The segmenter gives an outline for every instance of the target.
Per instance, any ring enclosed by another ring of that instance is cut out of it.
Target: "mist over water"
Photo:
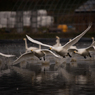
[[[0,56],[0,95],[95,95],[95,52],[91,52],[91,54],[92,58],[88,57],[85,59],[81,56],[73,53],[72,58],[70,58],[69,57],[58,59],[60,58],[56,58],[50,54],[47,54],[46,56],[46,60],[44,61],[39,60],[37,57],[32,57],[29,59],[22,61],[16,65],[14,66],[12,66],[14,60],[18,57],[25,52],[25,47],[24,42],[20,42],[22,43],[4,43],[0,44],[0,52],[7,54],[13,54],[17,56],[13,58],[7,58]],[[79,42],[79,43],[75,45],[79,48],[90,46],[91,42]],[[32,43],[28,43],[28,46],[39,46]],[[51,45],[56,44],[53,42],[46,42]],[[62,45],[66,44],[64,43],[66,42],[62,42]],[[44,48],[46,47],[41,47]]]

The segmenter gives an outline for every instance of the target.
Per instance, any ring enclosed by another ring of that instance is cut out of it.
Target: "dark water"
[[[41,61],[35,57],[32,57],[32,58],[21,62],[15,66],[11,66],[16,57],[17,57],[21,56],[19,55],[25,52],[24,42],[20,42],[18,43],[14,42],[10,43],[9,42],[5,43],[1,43],[0,50],[0,52],[8,54],[14,54],[17,56],[14,58],[6,58],[1,56],[0,59],[0,95],[95,95],[95,52],[91,52],[91,54],[92,58],[89,58],[85,59],[81,56],[77,55],[73,55],[73,57],[72,58],[66,57],[68,58],[57,59],[51,55],[47,55],[46,60],[47,61]],[[87,41],[85,42],[80,42],[77,44],[76,44],[78,48],[90,46],[91,42],[87,42]],[[37,45],[30,43],[27,44],[30,46],[37,46]],[[52,45],[55,43],[53,42],[47,42],[47,43]],[[66,42],[62,42],[63,45]],[[44,48],[46,47],[41,47]]]

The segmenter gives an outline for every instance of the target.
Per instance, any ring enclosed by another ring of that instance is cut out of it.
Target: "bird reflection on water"
[[[56,64],[45,63],[39,64],[34,64],[30,63],[26,65],[19,63],[23,65],[23,69],[21,65],[15,66],[7,66],[5,70],[1,70],[0,73],[0,92],[2,94],[7,94],[15,93],[19,95],[21,95],[26,94],[24,95],[30,94],[28,95],[33,94],[41,95],[44,94],[51,95],[53,93],[57,95],[61,94],[64,95],[73,95],[75,93],[79,95],[81,95],[81,93],[85,93],[83,94],[87,93],[86,88],[91,90],[91,87],[94,94],[95,92],[93,89],[95,88],[94,84],[95,76],[94,79],[89,79],[93,77],[94,70],[92,70],[92,66],[95,66],[94,65],[93,63],[91,67],[90,65],[86,65],[85,63],[80,63],[80,64],[76,62],[77,66],[73,67],[71,63],[64,63],[60,64],[59,62],[59,65],[57,69],[55,69],[56,65],[58,65],[58,63]],[[81,88],[83,88],[86,90],[83,92]],[[82,91],[77,93],[76,91]],[[45,69],[47,70],[43,70],[43,68]],[[1,63],[0,67],[2,65]],[[30,68],[31,67],[33,68]]]
[[[95,65],[93,59],[94,59],[93,52],[92,54],[93,58],[91,60],[90,58],[84,59],[80,56],[75,56],[71,58],[67,57],[66,59],[57,59],[50,55],[47,55],[47,57],[46,61],[40,61],[36,58],[34,57],[32,58],[21,62],[15,66],[11,66],[12,62],[16,59],[13,58],[9,59],[8,57],[7,59],[2,57],[0,59],[0,94],[3,95],[53,95],[51,94],[58,95],[94,95],[95,93],[95,84],[94,86],[95,80]],[[20,45],[17,47],[17,46],[14,48],[19,49],[17,51],[21,48],[23,49],[20,51],[16,54],[17,52],[15,52],[16,55],[20,56],[18,55],[20,54],[19,52],[21,52],[23,53],[24,49],[24,43],[21,47]],[[13,44],[12,46],[13,47],[9,46],[7,47],[11,47],[10,49],[14,49]],[[13,51],[10,50],[12,54],[14,54]]]

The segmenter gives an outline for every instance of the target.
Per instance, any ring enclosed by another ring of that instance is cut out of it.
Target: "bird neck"
[[[41,49],[41,45],[39,45],[39,49]]]
[[[25,49],[28,49],[27,40],[25,38]]]
[[[56,41],[56,42],[59,46],[60,43],[60,41],[59,37]]]
[[[76,50],[75,54],[79,54],[78,50],[77,52]]]

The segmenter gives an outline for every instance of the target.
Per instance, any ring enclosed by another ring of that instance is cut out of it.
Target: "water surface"
[[[72,58],[66,57],[67,58],[58,59],[53,56],[50,54],[49,53],[46,57],[46,61],[42,61],[35,57],[31,57],[30,59],[23,61],[22,61],[15,66],[12,66],[13,61],[23,53],[25,52],[25,48],[24,43],[23,41],[17,42],[8,42],[0,43],[0,52],[8,54],[14,54],[17,56],[13,58],[6,58],[1,56],[0,59],[0,95],[95,95],[95,84],[94,86],[95,80],[95,52],[91,52],[91,54],[92,58],[89,58],[85,59],[81,56],[77,55],[72,55]],[[89,46],[91,43],[91,41],[82,41],[75,45],[79,48],[81,48]],[[47,43],[51,45],[55,44],[54,39],[52,42],[48,41],[44,41]],[[28,41],[28,46],[37,46],[37,47],[39,46],[29,42]],[[60,42],[64,45],[66,42],[67,41],[62,41]],[[44,48],[46,47],[41,47]]]

